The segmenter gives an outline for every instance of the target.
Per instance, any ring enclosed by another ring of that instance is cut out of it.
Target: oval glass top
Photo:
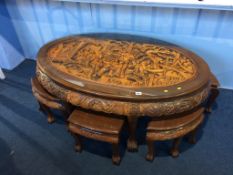
[[[210,72],[207,64],[201,58],[189,51],[172,44],[151,38],[131,35],[119,34],[89,34],[81,35],[71,36],[53,41],[42,47],[38,55],[38,65],[49,77],[66,86],[85,92],[93,93],[98,95],[103,94],[112,95],[117,97],[142,98],[138,96],[146,96],[156,98],[162,97],[164,98],[181,95],[197,90],[208,82]]]
[[[119,41],[108,39],[99,39],[88,37],[81,37],[74,40],[69,40],[65,42],[58,43],[50,48],[47,53],[47,58],[55,68],[68,74],[82,79],[94,81],[102,84],[106,84],[118,86],[133,87],[166,87],[181,83],[194,77],[196,72],[195,64],[187,57],[181,53],[169,48],[156,44],[140,43],[129,41]]]

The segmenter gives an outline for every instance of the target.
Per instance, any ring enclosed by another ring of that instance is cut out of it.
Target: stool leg
[[[67,119],[69,117],[70,113],[69,112],[65,110],[61,110],[61,112],[65,119]]]
[[[72,107],[71,104],[65,103],[64,104],[65,110],[63,110],[61,111],[63,115],[65,118],[66,119],[69,117],[72,111]]]
[[[178,137],[180,138],[176,138],[173,142],[172,148],[170,154],[171,152],[172,157],[178,157],[179,155],[179,146],[182,139],[182,137]]]
[[[146,160],[151,161],[153,161],[154,157],[154,142],[150,140],[147,140],[148,151],[146,156]]]
[[[211,90],[210,95],[207,102],[205,111],[209,113],[211,113],[211,107],[215,101],[219,94],[219,92],[218,88],[214,87],[212,87]]]
[[[119,149],[119,145],[117,144],[112,144],[113,153],[112,156],[112,160],[113,164],[119,165],[121,158],[120,159]]]
[[[47,119],[48,123],[51,124],[56,121],[55,120],[55,119],[52,113],[48,107],[47,109],[48,114]]]
[[[75,142],[75,151],[77,152],[81,152],[82,150],[82,146],[80,136],[76,134],[74,134]]]
[[[39,110],[45,113],[47,113],[47,120],[49,124],[52,124],[55,120],[55,119],[52,113],[48,107],[39,102],[39,107],[40,105]]]
[[[196,142],[196,136],[198,129],[198,127],[196,128],[192,131],[190,133],[188,138],[188,142],[191,144],[195,144]]]

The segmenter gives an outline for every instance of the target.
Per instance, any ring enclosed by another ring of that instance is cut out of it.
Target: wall
[[[18,39],[23,51],[24,57],[35,59],[37,50],[45,43],[56,38],[72,34],[92,32],[116,32],[131,33],[150,36],[172,42],[191,50],[195,52],[207,61],[211,69],[220,81],[223,88],[233,88],[233,80],[231,76],[233,73],[233,61],[232,57],[233,43],[233,11],[194,9],[168,8],[154,7],[144,7],[134,6],[112,5],[67,2],[57,2],[46,0],[6,0],[6,6],[8,11]]]
[[[6,4],[3,2],[5,1],[0,1],[0,67],[3,67],[9,69],[16,66],[17,65],[23,60],[24,60],[23,52],[21,47],[21,43],[18,40],[15,29],[12,23],[11,18],[6,7]]]

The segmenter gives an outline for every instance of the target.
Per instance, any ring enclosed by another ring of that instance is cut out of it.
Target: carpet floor
[[[58,175],[132,175],[183,175],[233,175],[233,91],[221,89],[219,96],[211,114],[207,115],[203,124],[197,135],[198,142],[194,145],[189,144],[183,139],[180,149],[181,153],[179,157],[174,159],[169,156],[168,152],[171,142],[159,142],[155,144],[156,148],[156,157],[153,162],[146,162],[145,157],[147,150],[144,139],[146,120],[140,120],[138,135],[140,145],[137,153],[131,153],[126,151],[126,144],[125,140],[127,135],[123,134],[123,141],[121,144],[121,149],[122,161],[120,166],[113,166],[111,160],[111,146],[107,144],[95,141],[86,140],[84,144],[84,150],[81,154],[74,152],[74,140],[67,131],[65,123],[61,115],[57,112],[57,122],[51,125],[47,123],[46,118],[42,113],[38,111],[38,105],[31,92],[30,78],[35,75],[35,62],[27,60],[12,71],[5,71],[6,76],[6,80],[0,80],[0,175],[49,175],[53,174]]]

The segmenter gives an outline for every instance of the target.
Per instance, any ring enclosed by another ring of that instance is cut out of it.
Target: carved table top
[[[90,97],[93,96],[101,99],[110,100],[121,102],[146,102],[176,99],[182,97],[186,97],[197,92],[201,92],[209,86],[210,76],[210,72],[208,66],[200,57],[189,51],[174,45],[150,38],[120,34],[91,34],[85,35],[67,37],[49,43],[40,49],[38,54],[37,67],[38,77],[43,85],[41,77],[45,76],[51,81],[61,89],[70,90],[78,93],[85,94]],[[53,91],[48,86],[46,90]],[[58,96],[62,95],[54,93]]]
[[[187,57],[183,54],[175,50],[156,44],[139,43],[127,41],[119,41],[107,39],[96,39],[89,37],[81,37],[74,40],[69,40],[65,42],[60,42],[48,49],[47,58],[52,66],[60,71],[72,76],[90,81],[93,81],[102,84],[126,87],[165,87],[175,85],[190,79],[196,75],[196,67],[192,60]]]

